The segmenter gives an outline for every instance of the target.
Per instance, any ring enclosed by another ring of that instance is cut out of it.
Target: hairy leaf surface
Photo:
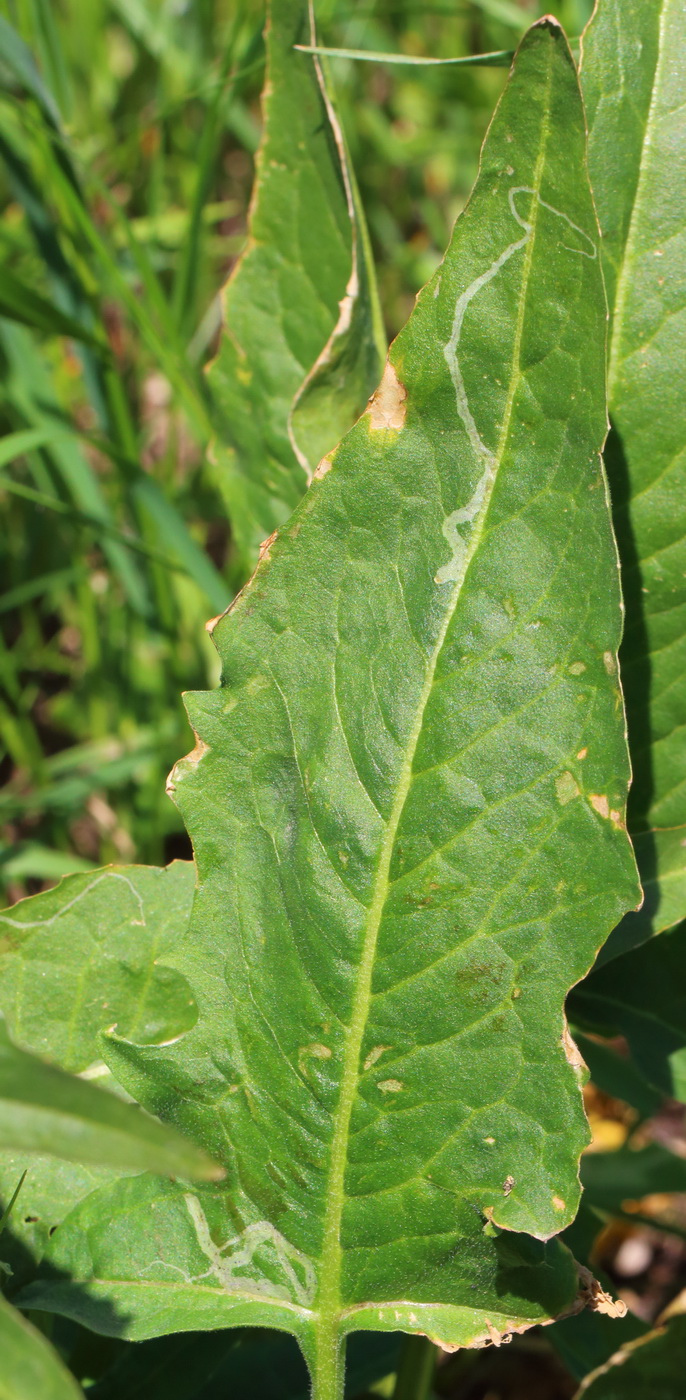
[[[283,523],[301,497],[320,459],[333,447],[363,409],[378,379],[385,348],[364,221],[343,139],[319,60],[294,51],[293,45],[311,38],[308,0],[281,0],[271,8],[267,31],[268,74],[264,97],[264,133],[259,152],[247,247],[224,291],[225,326],[220,350],[209,377],[227,426],[226,443],[214,446],[237,547],[246,565],[254,567],[261,542]]]
[[[45,1337],[14,1308],[0,1296],[0,1400],[83,1400],[83,1392]]]
[[[582,83],[589,121],[589,168],[603,236],[603,263],[612,315],[608,389],[613,427],[606,454],[620,555],[627,616],[621,659],[634,778],[629,805],[631,833],[686,824],[686,400],[682,386],[686,347],[686,110],[683,99],[686,41],[682,0],[599,0],[583,42]],[[686,915],[686,878],[675,881],[669,851],[660,835],[638,847],[654,913],[662,898],[671,907],[650,926],[630,922],[612,944],[614,955],[630,946],[640,930],[643,938]],[[655,876],[669,876],[668,890]]]
[[[342,442],[214,635],[223,663],[223,687],[188,702],[199,744],[175,769],[176,794],[195,844],[200,883],[188,941],[172,958],[198,997],[198,1023],[175,1047],[138,1049],[113,1043],[108,1058],[118,1078],[148,1107],[188,1129],[227,1165],[228,1186],[192,1189],[139,1177],[91,1195],[56,1233],[50,1259],[76,1282],[35,1285],[26,1298],[130,1335],[253,1323],[293,1330],[306,1352],[321,1400],[341,1393],[340,1337],[356,1329],[425,1331],[453,1346],[471,1344],[555,1315],[573,1304],[576,1288],[572,1257],[551,1237],[573,1217],[578,1200],[578,1156],[587,1139],[575,1052],[566,1035],[562,1001],[639,889],[623,821],[629,768],[615,658],[621,623],[618,574],[600,455],[604,432],[604,298],[585,160],[585,128],[574,64],[559,26],[546,19],[526,36],[484,146],[479,180],[446,256],[397,341],[369,410]]]
[[[28,1049],[45,1056],[64,1069],[79,1072],[101,1057],[99,1031],[110,1028],[135,1043],[165,1043],[185,1033],[194,1024],[198,1011],[188,981],[166,964],[167,957],[187,930],[195,886],[194,863],[177,861],[166,869],[140,866],[113,867],[64,878],[55,889],[29,898],[0,913],[0,1007],[14,1036]]]

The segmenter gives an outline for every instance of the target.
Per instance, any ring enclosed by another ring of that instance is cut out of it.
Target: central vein
[[[362,955],[359,966],[353,1014],[347,1031],[341,1079],[341,1091],[334,1122],[322,1247],[319,1301],[320,1329],[329,1336],[337,1328],[340,1311],[340,1280],[342,1260],[340,1233],[345,1193],[344,1186],[351,1118],[359,1081],[361,1053],[369,1010],[378,936],[389,887],[390,868],[399,825],[412,781],[414,759],[441,652],[472,560],[480,544],[495,483],[508,441],[515,396],[521,378],[520,357],[526,307],[526,298],[531,269],[540,199],[534,198],[531,214],[531,234],[523,250],[522,290],[519,300],[513,348],[513,366],[497,449],[494,455],[496,470],[489,474],[489,483],[469,536],[459,575],[448,597],[444,618],[427,664],[426,674],[399,775],[394,801],[381,847],[371,903],[368,911]],[[549,124],[550,74],[549,69],[540,146],[533,181],[533,191],[538,197],[545,163]]]

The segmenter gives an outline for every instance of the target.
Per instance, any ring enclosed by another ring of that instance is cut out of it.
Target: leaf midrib
[[[320,1266],[319,1316],[323,1332],[329,1335],[336,1327],[341,1312],[340,1281],[342,1258],[340,1231],[345,1194],[344,1181],[347,1164],[351,1117],[358,1086],[360,1057],[371,999],[371,988],[379,929],[389,888],[390,867],[399,825],[412,782],[414,757],[422,729],[425,710],[432,692],[435,673],[447,633],[458,604],[472,560],[480,545],[491,500],[509,438],[515,396],[521,380],[521,345],[540,205],[539,198],[549,136],[552,67],[549,62],[543,107],[540,144],[532,184],[535,194],[531,215],[531,233],[524,249],[522,284],[513,349],[513,367],[495,460],[496,466],[471,532],[461,572],[450,595],[444,618],[428,666],[413,725],[409,735],[392,808],[379,856],[373,894],[369,909],[352,1018],[348,1029],[343,1061],[339,1102],[335,1112]]]
[[[670,0],[663,0],[660,6],[660,17],[658,31],[658,50],[653,84],[641,149],[638,180],[629,223],[629,228],[617,278],[615,302],[612,320],[607,390],[610,410],[615,406],[615,390],[624,358],[620,353],[620,343],[623,339],[623,332],[626,304],[631,278],[630,272],[635,260],[639,219],[642,214],[649,161],[649,157],[652,152],[657,104],[660,91],[665,48],[665,24]]]

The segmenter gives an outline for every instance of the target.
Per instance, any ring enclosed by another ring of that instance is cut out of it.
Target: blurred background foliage
[[[203,371],[220,335],[218,292],[242,248],[260,125],[263,0],[4,0],[0,5],[0,470],[2,595],[0,599],[0,875],[8,901],[43,887],[66,872],[116,860],[159,862],[190,853],[177,812],[163,791],[166,772],[192,744],[179,692],[217,684],[217,664],[203,623],[226,606],[239,584],[220,482],[209,449],[216,417]],[[398,331],[439,258],[476,175],[479,147],[507,70],[410,67],[335,59],[332,73],[371,231],[389,337]],[[316,0],[320,42],[343,47],[441,57],[513,48],[527,24],[551,7],[534,0]],[[580,34],[592,0],[561,0],[551,6],[571,37]]]

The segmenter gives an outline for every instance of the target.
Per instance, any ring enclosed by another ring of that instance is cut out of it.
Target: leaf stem
[[[345,1384],[345,1356],[346,1338],[341,1336],[337,1320],[321,1315],[316,1329],[314,1351],[312,1358],[308,1357],[312,1383],[311,1400],[344,1400]]]
[[[430,1400],[436,1364],[436,1347],[427,1336],[420,1335],[407,1335],[403,1346],[392,1400]]]

